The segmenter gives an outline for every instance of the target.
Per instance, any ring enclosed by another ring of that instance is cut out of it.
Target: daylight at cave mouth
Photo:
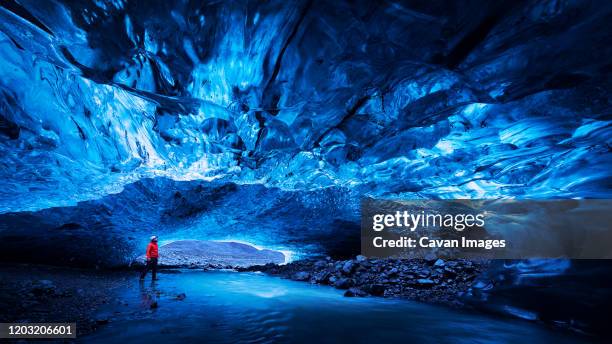
[[[407,342],[439,343],[596,342],[610,340],[609,311],[612,307],[612,102],[612,2],[600,0],[443,1],[211,0],[1,0],[0,13],[0,338],[25,341],[49,338],[64,342],[267,342]]]

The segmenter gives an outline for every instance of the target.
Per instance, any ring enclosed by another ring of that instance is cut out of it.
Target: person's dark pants
[[[148,271],[151,270],[152,272],[152,279],[155,280],[156,278],[157,267],[158,259],[156,258],[150,258],[147,262],[140,276],[140,279],[144,279]]]

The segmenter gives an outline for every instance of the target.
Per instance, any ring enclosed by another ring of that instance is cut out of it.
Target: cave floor
[[[119,290],[125,288],[133,278],[134,272],[123,271],[110,273],[94,270],[32,265],[9,265],[1,264],[0,270],[0,322],[77,322],[77,336],[92,332],[105,321],[98,322],[96,318],[96,312],[100,306],[111,302]]]
[[[79,341],[92,342],[126,341],[132,343],[150,343],[152,337],[165,343],[200,341],[223,343],[246,342],[336,342],[367,343],[376,341],[391,342],[443,342],[514,343],[523,341],[533,343],[572,343],[585,342],[585,338],[546,328],[532,323],[411,301],[373,297],[359,298],[345,298],[342,291],[329,287],[287,280],[259,273],[185,270],[160,272],[158,281],[152,282],[149,276],[143,283],[138,280],[138,273],[125,271],[109,272],[35,266],[0,266],[0,301],[4,306],[0,318],[2,322],[23,321],[71,322],[76,320]]]

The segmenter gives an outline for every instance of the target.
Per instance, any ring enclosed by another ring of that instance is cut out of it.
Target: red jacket
[[[158,246],[156,242],[150,242],[147,247],[146,253],[146,257],[149,258],[158,258]]]

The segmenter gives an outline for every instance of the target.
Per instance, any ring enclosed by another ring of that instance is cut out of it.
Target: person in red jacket
[[[156,276],[158,259],[159,258],[158,251],[157,236],[152,236],[146,250],[146,265],[143,270],[140,276],[140,279],[143,280],[150,269],[152,272],[152,280],[157,280]]]

